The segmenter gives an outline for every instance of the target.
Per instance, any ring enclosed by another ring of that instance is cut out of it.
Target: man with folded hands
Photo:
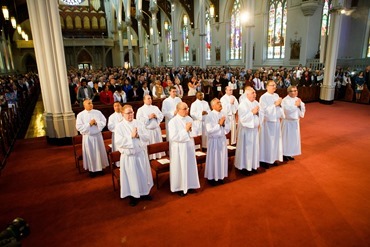
[[[225,135],[230,132],[230,125],[229,120],[222,111],[222,105],[219,99],[215,98],[211,102],[212,111],[208,115],[205,122],[205,126],[208,137],[206,162],[205,171],[205,177],[211,185],[222,184],[224,180],[224,178],[228,176],[228,157],[227,140]]]
[[[168,128],[170,147],[170,188],[172,192],[176,192],[181,196],[185,196],[189,190],[190,193],[195,189],[200,188],[195,151],[194,137],[197,131],[195,125],[194,127],[192,118],[188,116],[189,109],[186,103],[182,102],[177,104],[175,117],[170,120],[168,124],[169,130]]]
[[[129,206],[136,206],[140,199],[151,200],[150,191],[153,185],[153,180],[149,161],[146,149],[147,149],[146,144],[149,140],[149,134],[143,123],[135,119],[134,118],[134,112],[131,105],[126,105],[122,107],[123,120],[115,127],[115,142],[117,150],[121,153],[120,162],[120,189],[121,187],[120,195],[122,199],[130,195],[130,199]]]

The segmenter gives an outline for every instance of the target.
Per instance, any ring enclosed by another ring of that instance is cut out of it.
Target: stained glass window
[[[188,23],[183,22],[182,36],[183,40],[183,60],[185,61],[189,61],[190,56],[189,53],[189,38],[188,40],[189,34],[189,30]],[[184,20],[186,19],[185,17]]]
[[[280,59],[284,58],[285,52],[285,39],[286,31],[287,15],[286,4],[287,6],[286,0],[270,0],[269,3],[268,29],[268,37],[267,44],[268,50],[267,59]]]
[[[370,38],[369,36],[368,43],[367,56],[368,57],[370,57]]]
[[[172,61],[172,33],[171,26],[169,26],[168,29],[168,31],[166,31],[167,48],[167,61],[170,62]]]
[[[231,22],[230,41],[230,59],[233,60],[237,59],[241,59],[242,51],[242,33],[240,17],[240,0],[235,0],[233,6],[231,18]]]
[[[329,12],[329,4],[330,0],[324,0],[323,13],[322,19],[321,32],[321,36],[324,36],[329,34],[330,17]]]
[[[210,19],[210,15],[208,11],[206,13],[206,60],[210,60],[211,58],[211,30]]]

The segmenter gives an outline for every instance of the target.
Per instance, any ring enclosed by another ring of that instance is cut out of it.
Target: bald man
[[[237,139],[236,132],[236,127],[237,129],[235,115],[236,115],[238,107],[238,101],[233,94],[233,89],[229,86],[228,85],[225,89],[225,95],[222,96],[220,100],[222,105],[222,110],[226,115],[228,118],[230,122],[231,134],[231,138],[230,142],[232,145],[236,143],[236,137]]]
[[[195,151],[195,146],[193,137],[196,136],[197,130],[195,125],[194,127],[192,118],[188,116],[189,109],[186,103],[181,102],[176,105],[176,110],[177,114],[169,121],[168,125],[169,129],[168,128],[170,147],[170,183],[171,191],[177,193],[181,196],[186,195],[189,190],[200,188]]]
[[[87,99],[82,103],[85,109],[77,115],[76,124],[76,129],[83,135],[82,144],[82,149],[83,163],[84,169],[89,171],[92,178],[97,174],[103,174],[103,168],[108,167],[108,160],[106,151],[103,139],[101,132],[106,125],[106,119],[100,111],[93,109],[93,104],[91,99]]]

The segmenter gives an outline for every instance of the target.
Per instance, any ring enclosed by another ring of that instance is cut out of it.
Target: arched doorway
[[[78,69],[92,69],[92,59],[91,55],[87,52],[88,51],[84,49],[80,51],[77,57],[78,67]]]
[[[25,56],[24,61],[24,62],[26,69],[27,72],[37,72],[37,65],[36,61],[33,56],[32,56],[29,54]]]

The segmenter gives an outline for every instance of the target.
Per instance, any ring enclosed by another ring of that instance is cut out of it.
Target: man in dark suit
[[[92,88],[86,85],[87,84],[87,80],[83,77],[80,79],[81,85],[78,89],[77,94],[77,100],[78,100],[81,107],[83,106],[83,103],[85,99],[93,99],[94,95]]]

